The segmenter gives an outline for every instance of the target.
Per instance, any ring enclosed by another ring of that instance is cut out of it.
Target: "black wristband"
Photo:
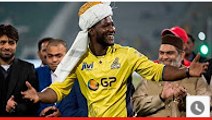
[[[189,70],[190,70],[188,66],[186,69],[186,77],[189,78],[190,76]]]
[[[161,96],[162,92],[161,94],[160,92],[159,97],[162,102],[165,102],[165,98],[164,100]]]

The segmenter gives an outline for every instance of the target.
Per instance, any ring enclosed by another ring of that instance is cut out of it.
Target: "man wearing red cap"
[[[184,44],[184,51],[186,49],[188,45],[187,44],[188,40],[188,36],[185,30],[182,28],[178,26],[175,26],[169,29],[164,29],[161,34],[163,36],[168,34],[172,34],[182,39]],[[183,62],[183,65],[188,66],[190,66],[191,62],[189,60],[185,59],[181,62]]]
[[[28,90],[22,93],[24,98],[34,101],[35,103],[39,101],[50,103],[59,101],[71,91],[75,79],[79,80],[80,87],[82,94],[86,97],[88,105],[88,117],[123,117],[132,116],[131,105],[131,89],[127,86],[131,84],[131,76],[133,71],[135,71],[146,79],[158,81],[161,80],[176,80],[191,76],[200,76],[207,68],[207,63],[198,64],[198,56],[194,61],[190,68],[191,69],[180,69],[175,67],[169,66],[164,67],[164,65],[155,63],[148,59],[147,57],[131,47],[125,47],[114,43],[114,36],[116,31],[112,17],[113,14],[112,9],[107,3],[95,2],[87,2],[79,9],[79,25],[82,31],[79,32],[72,46],[64,58],[59,65],[55,72],[56,81],[47,89],[44,92],[38,93],[27,82]]]
[[[132,98],[134,111],[137,113],[137,116],[154,117],[180,117],[184,116],[185,118],[185,99],[186,95],[190,94],[191,95],[207,95],[211,96],[211,92],[208,88],[208,86],[203,77],[192,77],[188,78],[184,78],[183,80],[171,82],[167,82],[162,81],[158,82],[142,79],[141,83],[138,86]],[[161,45],[159,49],[159,59],[158,57],[159,62],[166,65],[170,65],[175,66],[180,68],[184,68],[186,67],[182,65],[182,60],[184,59],[185,53],[183,49],[183,42],[180,38],[173,35],[167,34],[162,37]]]

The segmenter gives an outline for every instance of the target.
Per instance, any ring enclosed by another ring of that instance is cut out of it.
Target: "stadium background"
[[[113,7],[114,15],[113,17],[115,26],[117,31],[115,37],[116,43],[121,43],[119,44],[133,46],[141,52],[146,55],[151,59],[157,59],[157,53],[160,43],[160,35],[161,31],[165,28],[169,28],[173,26],[178,25],[184,28],[196,38],[196,47],[195,51],[198,52],[201,44],[207,44],[209,48],[209,53],[205,56],[212,57],[211,47],[212,47],[212,2],[112,2],[111,5]],[[70,47],[79,30],[78,23],[78,16],[77,14],[79,7],[84,3],[80,2],[0,2],[0,23],[12,24],[19,30],[20,36],[20,42],[19,40],[16,56],[34,63],[36,68],[40,64],[36,53],[38,40],[44,37],[52,37],[64,39]],[[206,40],[201,42],[198,38],[198,33],[203,31],[206,35]],[[136,74],[134,79],[139,79]]]

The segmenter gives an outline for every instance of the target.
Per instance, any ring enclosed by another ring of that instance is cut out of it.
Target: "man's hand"
[[[54,106],[50,106],[45,108],[41,111],[40,116],[47,117],[57,117],[61,116],[61,114],[59,110],[59,109]]]
[[[15,109],[17,104],[14,99],[14,96],[12,95],[7,102],[6,109],[6,111],[10,113],[13,112],[14,112]]]
[[[208,68],[209,63],[208,62],[204,63],[199,63],[200,55],[199,53],[198,53],[192,62],[190,66],[189,71],[190,76],[195,77],[199,77],[203,74],[201,73],[205,73]]]
[[[186,97],[187,93],[187,91],[184,87],[184,86],[177,84],[173,83],[174,96],[174,100],[177,100],[179,103],[179,100],[181,100]]]
[[[161,95],[160,97],[164,100],[171,98],[180,99],[186,96],[187,91],[186,90],[184,87],[176,83],[166,82],[164,82],[163,87],[161,94]]]
[[[162,91],[160,95],[161,98],[165,101],[165,100],[173,97],[174,93],[173,89],[172,84],[168,82],[164,82]]]
[[[39,101],[39,97],[37,92],[31,85],[28,81],[26,81],[26,85],[28,89],[29,90],[27,90],[23,92],[20,93],[22,94],[24,99],[27,99],[33,102],[33,103],[37,103]]]

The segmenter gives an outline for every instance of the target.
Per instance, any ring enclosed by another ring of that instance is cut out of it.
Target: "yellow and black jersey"
[[[128,78],[132,75],[133,71],[135,71],[145,78],[149,80],[155,80],[157,81],[162,80],[162,74],[164,65],[158,64],[151,61],[145,56],[133,48],[129,47],[124,47],[116,44],[108,48],[106,55],[102,56],[97,56],[93,55],[90,49],[81,60],[72,72],[66,79],[66,80],[60,83],[58,82],[53,83],[50,87],[55,91],[59,100],[69,93],[73,85],[75,79],[78,79],[80,86],[81,91],[87,100],[88,106],[88,112],[89,117],[125,117],[129,114],[127,108],[128,104],[131,104],[126,102],[128,98],[127,97],[127,90]]]

